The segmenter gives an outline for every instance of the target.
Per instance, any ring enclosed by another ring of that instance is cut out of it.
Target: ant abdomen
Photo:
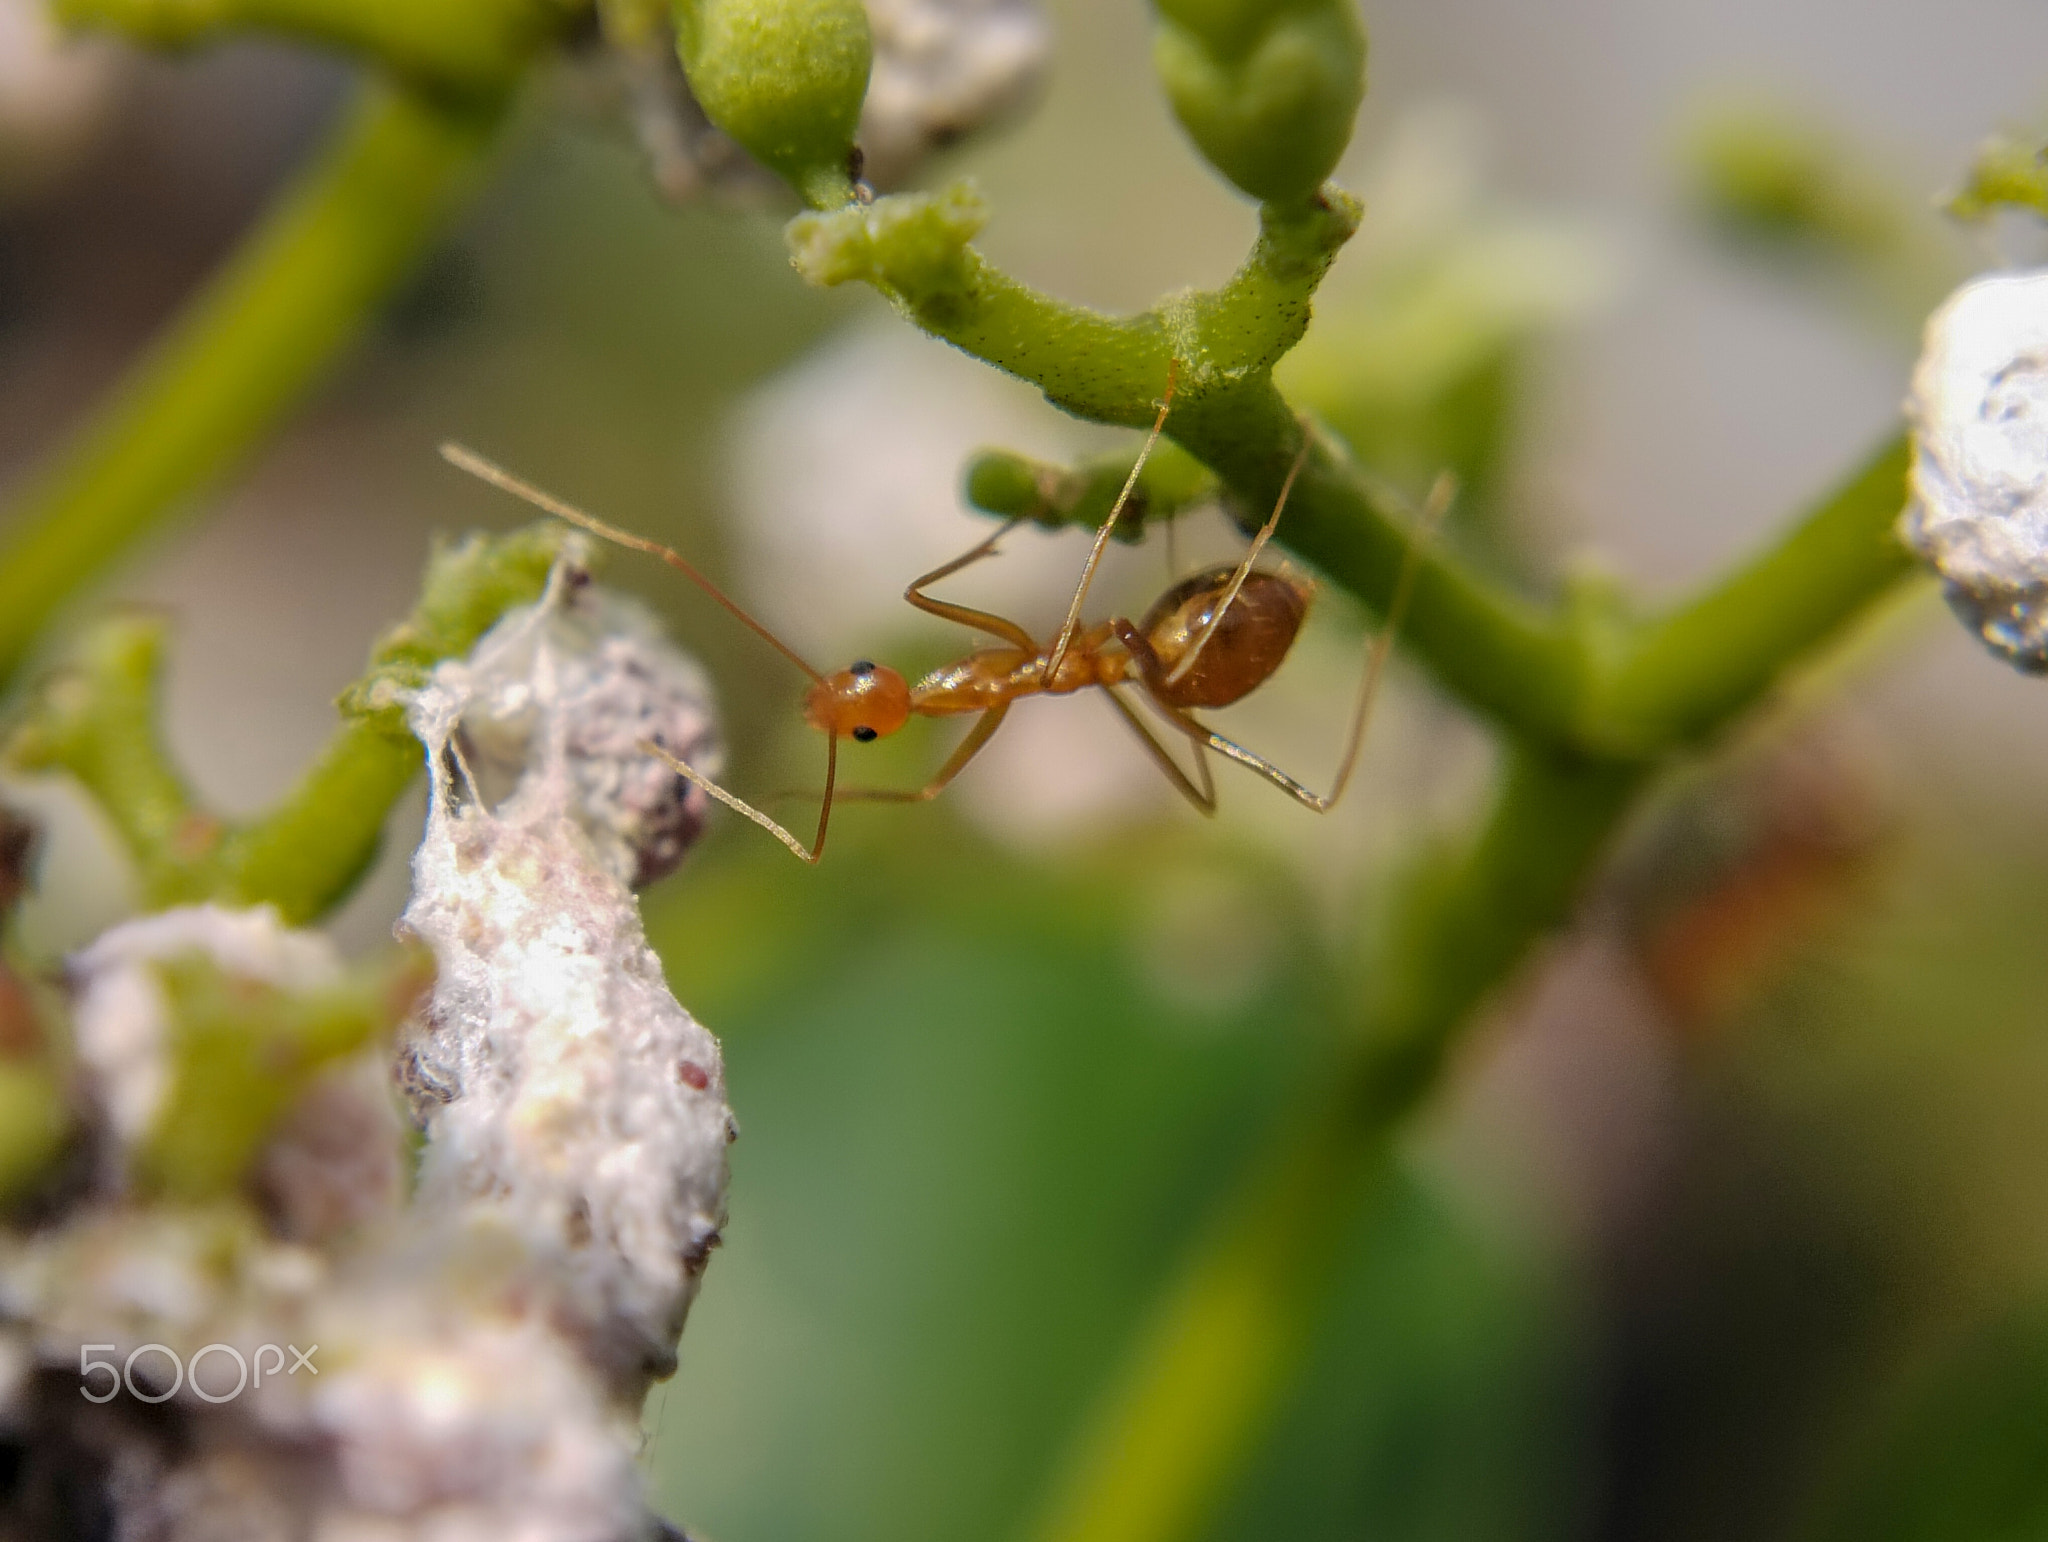
[[[1157,661],[1147,688],[1166,705],[1186,709],[1222,707],[1234,703],[1258,687],[1279,668],[1304,622],[1315,590],[1311,581],[1289,571],[1252,571],[1186,673],[1174,679],[1176,667],[1210,625],[1237,571],[1228,563],[1199,572],[1169,588],[1145,614],[1137,629]]]

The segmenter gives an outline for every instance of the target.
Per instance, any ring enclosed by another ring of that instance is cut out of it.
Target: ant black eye
[[[862,725],[851,729],[851,735],[856,741],[864,743],[871,742],[880,737],[873,727]]]
[[[855,661],[850,667],[849,672],[857,678],[865,678],[872,675],[876,668],[874,662],[862,659]]]

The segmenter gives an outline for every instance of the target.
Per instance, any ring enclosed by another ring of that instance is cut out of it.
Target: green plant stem
[[[1523,750],[1512,757],[1493,814],[1469,853],[1412,881],[1388,942],[1391,986],[1376,1001],[1365,1030],[1293,1117],[1281,1120],[1278,1143],[1220,1210],[1146,1327],[1049,1512],[1029,1534],[1037,1542],[1171,1542],[1196,1535],[1266,1430],[1328,1292],[1332,1262],[1373,1176],[1385,1170],[1389,1131],[1427,1092],[1458,1026],[1508,975],[1537,939],[1565,919],[1582,881],[1645,774],[1640,769],[1574,761]]]
[[[319,377],[412,265],[473,181],[503,114],[503,99],[455,103],[374,78],[367,82],[327,148],[125,380],[72,445],[38,476],[14,510],[0,554],[0,687],[10,681],[49,619],[68,598],[164,521],[182,500],[225,472],[268,432]]]
[[[108,815],[136,864],[150,908],[211,901],[240,906],[271,904],[293,925],[314,921],[341,900],[374,858],[388,811],[422,765],[420,745],[407,729],[402,702],[439,660],[462,655],[510,608],[537,599],[564,545],[577,541],[579,562],[588,555],[567,527],[551,520],[494,539],[477,535],[435,551],[414,613],[378,642],[367,674],[342,696],[346,720],[293,790],[268,812],[246,823],[229,823],[198,803],[170,756],[158,729],[165,623],[152,615],[116,615],[83,633],[69,660],[28,699],[0,745],[5,764],[19,771],[67,771]]]
[[[1402,633],[1406,645],[1444,687],[1468,706],[1525,739],[1569,746],[1590,663],[1575,634],[1564,622],[1472,570],[1437,542],[1421,552]],[[1277,538],[1370,607],[1384,614],[1416,535],[1413,514],[1394,495],[1367,477],[1322,435],[1318,435],[1293,489]],[[1190,404],[1174,429],[1179,442],[1218,473],[1245,508],[1270,509],[1301,444],[1304,428],[1263,371],[1232,389]]]
[[[1828,641],[1911,571],[1890,530],[1903,496],[1905,446],[1891,443],[1768,551],[1655,623],[1624,631],[1614,652],[1588,646],[1582,656],[1605,660],[1582,733],[1623,753],[1590,759],[1511,736],[1509,769],[1493,813],[1467,859],[1449,868],[1422,868],[1400,890],[1360,1043],[1290,1118],[1164,1293],[1033,1542],[1181,1542],[1194,1537],[1258,1448],[1326,1298],[1335,1247],[1388,1156],[1390,1134],[1435,1083],[1458,1030],[1547,933],[1560,925],[1638,789],[1684,746],[1710,736],[1756,703],[1790,667]]]
[[[129,1159],[131,1181],[142,1192],[192,1202],[224,1197],[242,1183],[267,1136],[314,1076],[331,1063],[383,1038],[410,1013],[433,980],[432,962],[423,950],[407,950],[356,966],[341,978],[318,986],[289,989],[235,974],[230,967],[198,950],[158,962],[152,968],[165,1006],[167,1085],[163,1099]]]
[[[400,700],[442,659],[463,656],[508,609],[537,600],[556,561],[573,542],[580,564],[590,563],[586,545],[560,522],[546,521],[493,539],[475,535],[435,550],[414,613],[384,636],[373,650],[369,671],[340,700],[346,720],[291,792],[263,817],[229,831],[210,870],[196,869],[185,886],[235,904],[273,903],[293,923],[315,920],[344,898],[375,857],[383,825],[393,804],[423,765],[420,744],[407,728]]]
[[[998,270],[968,244],[987,218],[977,194],[963,185],[939,195],[907,195],[839,212],[798,216],[788,234],[796,265],[816,283],[869,282],[930,333],[1038,386],[1053,403],[1085,419],[1136,427],[1151,423],[1171,370],[1177,390],[1166,433],[1221,476],[1247,508],[1270,508],[1301,444],[1302,424],[1272,383],[1270,369],[1306,331],[1312,293],[1357,222],[1357,205],[1333,188],[1308,205],[1263,208],[1260,236],[1242,268],[1218,289],[1173,296],[1147,312],[1114,318],[1041,294]],[[1469,569],[1439,545],[1423,552],[1403,633],[1415,653],[1466,703],[1529,737],[1568,743],[1584,681],[1577,637],[1568,626]],[[1280,540],[1322,566],[1370,607],[1385,610],[1413,531],[1412,515],[1321,435],[1293,493]]]
[[[356,54],[422,86],[461,95],[501,95],[540,44],[581,8],[567,0],[310,0],[54,0],[56,18],[67,27],[114,29],[137,43],[160,48],[186,48],[236,30],[264,31]]]
[[[1669,746],[1697,742],[1765,693],[1790,664],[1832,636],[1876,598],[1916,569],[1893,530],[1905,500],[1909,445],[1902,435],[1890,442],[1772,546],[1663,618],[1639,629],[1612,665],[1588,712],[1580,738],[1618,754],[1649,754]]]
[[[290,924],[305,924],[319,919],[350,893],[377,856],[384,820],[423,765],[418,741],[377,724],[354,721],[340,727],[288,795],[262,818],[227,835],[214,874],[185,873],[161,892],[167,900],[203,897],[237,905],[273,904]]]
[[[970,187],[935,195],[913,195],[792,221],[789,238],[798,268],[817,283],[870,282],[926,331],[1039,386],[1056,406],[1097,421],[1144,427],[1174,369],[1178,386],[1166,433],[1219,475],[1246,508],[1270,508],[1295,460],[1305,429],[1272,382],[1271,367],[1306,330],[1310,296],[1355,224],[1356,208],[1332,188],[1307,207],[1265,207],[1257,244],[1239,272],[1217,290],[1175,296],[1142,314],[1111,318],[1039,293],[998,270],[969,245],[988,215]],[[1910,568],[1889,527],[1903,503],[1904,442],[1896,440],[1767,554],[1669,616],[1648,624],[1546,610],[1479,574],[1437,545],[1421,554],[1403,641],[1449,691],[1521,739],[1570,754],[1647,760],[1696,741],[1771,683],[1786,665]],[[1414,514],[1320,433],[1296,483],[1278,538],[1373,608],[1385,611],[1414,533]]]
[[[1661,764],[1747,711],[1798,661],[1826,643],[1912,570],[1890,532],[1901,501],[1906,449],[1891,443],[1768,551],[1661,620],[1628,633],[1596,681],[1605,685],[1584,734],[1633,752],[1624,758],[1587,758],[1511,737],[1509,773],[1485,830],[1461,866],[1415,873],[1400,891],[1361,1045],[1305,1108],[1281,1122],[1275,1148],[1229,1202],[1162,1299],[1035,1542],[1180,1542],[1194,1535],[1258,1446],[1326,1293],[1329,1257],[1397,1123],[1433,1086],[1458,1029],[1544,935],[1563,922],[1614,827]]]
[[[1787,669],[1830,639],[1911,570],[1890,531],[1902,498],[1905,447],[1891,443],[1768,551],[1665,618],[1628,634],[1607,669],[1587,734],[1635,753],[1623,758],[1582,758],[1511,738],[1509,773],[1485,831],[1461,866],[1414,874],[1400,892],[1361,1045],[1303,1111],[1281,1121],[1275,1149],[1220,1212],[1147,1327],[1035,1542],[1179,1542],[1194,1535],[1261,1440],[1327,1291],[1328,1262],[1395,1125],[1433,1086],[1458,1029],[1544,935],[1563,922],[1612,831],[1659,764],[1753,707]]]

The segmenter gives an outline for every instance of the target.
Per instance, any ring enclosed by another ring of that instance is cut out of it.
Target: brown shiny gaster
[[[1137,626],[1157,664],[1157,675],[1145,682],[1150,693],[1167,705],[1184,709],[1224,707],[1238,701],[1265,682],[1279,668],[1304,623],[1315,589],[1308,579],[1287,571],[1252,571],[1218,624],[1215,612],[1237,573],[1234,563],[1209,568],[1173,585],[1151,606]],[[1213,633],[1190,669],[1176,679],[1169,678],[1204,630],[1214,626]]]

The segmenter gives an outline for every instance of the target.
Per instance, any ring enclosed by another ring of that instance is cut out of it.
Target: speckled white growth
[[[1907,406],[1915,438],[1911,501],[1901,521],[1901,537],[1941,574],[1950,604],[1991,649],[2028,672],[2048,671],[2048,271],[1988,275],[1964,285],[1930,319]]]
[[[347,1517],[357,1531],[334,1528],[337,1535],[418,1537],[436,1542],[631,1542],[650,1533],[633,1462],[638,1432],[634,1411],[613,1404],[569,1345],[543,1323],[477,1310],[422,1309],[422,1293],[387,1291],[373,1300],[340,1301],[323,1326],[329,1346],[349,1327],[363,1328],[363,1308],[373,1305],[383,1314],[378,1331],[330,1355],[321,1376],[280,1383],[276,1427],[282,1435],[323,1437],[336,1451],[334,1517]],[[404,1531],[379,1531],[375,1522],[407,1521]]]
[[[25,1432],[94,1410],[79,1398],[80,1344],[100,1344],[92,1358],[122,1367],[141,1344],[161,1343],[189,1367],[203,1345],[229,1346],[206,1355],[203,1390],[186,1377],[169,1404],[180,1425],[146,1419],[101,1427],[97,1439],[110,1453],[120,1534],[172,1542],[219,1542],[228,1537],[302,1537],[344,1542],[638,1542],[655,1534],[636,1474],[637,1403],[615,1400],[573,1343],[530,1309],[515,1259],[486,1226],[437,1225],[423,1216],[346,1263],[259,1234],[244,1212],[137,1210],[85,1212],[58,1230],[0,1246],[0,1302],[10,1326],[0,1340],[0,1427]],[[159,1350],[139,1358],[142,1375],[168,1367]],[[104,1416],[117,1420],[136,1406],[117,1397]],[[24,1368],[46,1366],[39,1389]]]
[[[1051,33],[1037,0],[866,0],[874,43],[874,60],[859,130],[868,175],[879,187],[899,186],[931,154],[1016,109],[1038,87],[1049,53]]]
[[[590,693],[573,687],[619,662],[593,639],[618,640],[589,611],[608,604],[564,567],[538,605],[507,615],[464,662],[442,665],[412,705],[411,722],[428,750],[434,781],[427,831],[414,859],[414,894],[401,923],[434,950],[440,974],[414,1054],[414,1093],[429,1135],[418,1199],[420,1209],[496,1215],[541,1265],[595,1362],[622,1376],[667,1367],[698,1276],[722,1222],[731,1124],[717,1043],[675,1000],[646,941],[611,822],[593,814],[588,790],[616,783],[579,765],[570,706]],[[509,722],[525,724],[525,767],[510,795],[491,807],[451,762],[475,719],[484,746]],[[709,737],[709,706],[695,701],[699,737]],[[669,738],[686,755],[695,740]]]
[[[103,1507],[112,1535],[169,1542],[292,1537],[318,1542],[649,1542],[670,1534],[647,1509],[637,1470],[639,1411],[650,1373],[663,1372],[723,1212],[729,1122],[717,1044],[668,994],[627,881],[671,866],[702,823],[702,802],[638,745],[652,738],[710,767],[719,747],[701,675],[635,610],[588,585],[574,544],[540,603],[508,616],[464,661],[442,665],[410,706],[435,776],[407,923],[437,954],[438,986],[406,1057],[430,1142],[410,1206],[396,1182],[404,1139],[381,1065],[330,1066],[275,1128],[241,1190],[201,1203],[151,1203],[104,1185],[78,1185],[35,1227],[0,1228],[0,1429],[33,1447],[31,1500],[0,1494],[0,1530],[45,1501]],[[292,992],[332,985],[342,966],[325,938],[283,927],[274,912],[193,907],[118,926],[72,960],[85,1090],[108,1111],[82,1134],[96,1166],[115,1171],[172,1097],[168,1006],[150,964],[198,950],[229,973]],[[138,1387],[166,1391],[164,1403],[81,1399],[81,1346],[105,1376],[137,1358]],[[168,1385],[171,1360],[207,1371]]]
[[[75,993],[74,1042],[81,1065],[121,1147],[130,1149],[150,1133],[169,1087],[171,1064],[165,1037],[170,1012],[153,964],[193,954],[205,955],[225,972],[294,992],[333,985],[343,972],[339,956],[324,936],[286,927],[274,908],[234,909],[202,904],[137,918],[110,929],[69,961],[68,972]]]

